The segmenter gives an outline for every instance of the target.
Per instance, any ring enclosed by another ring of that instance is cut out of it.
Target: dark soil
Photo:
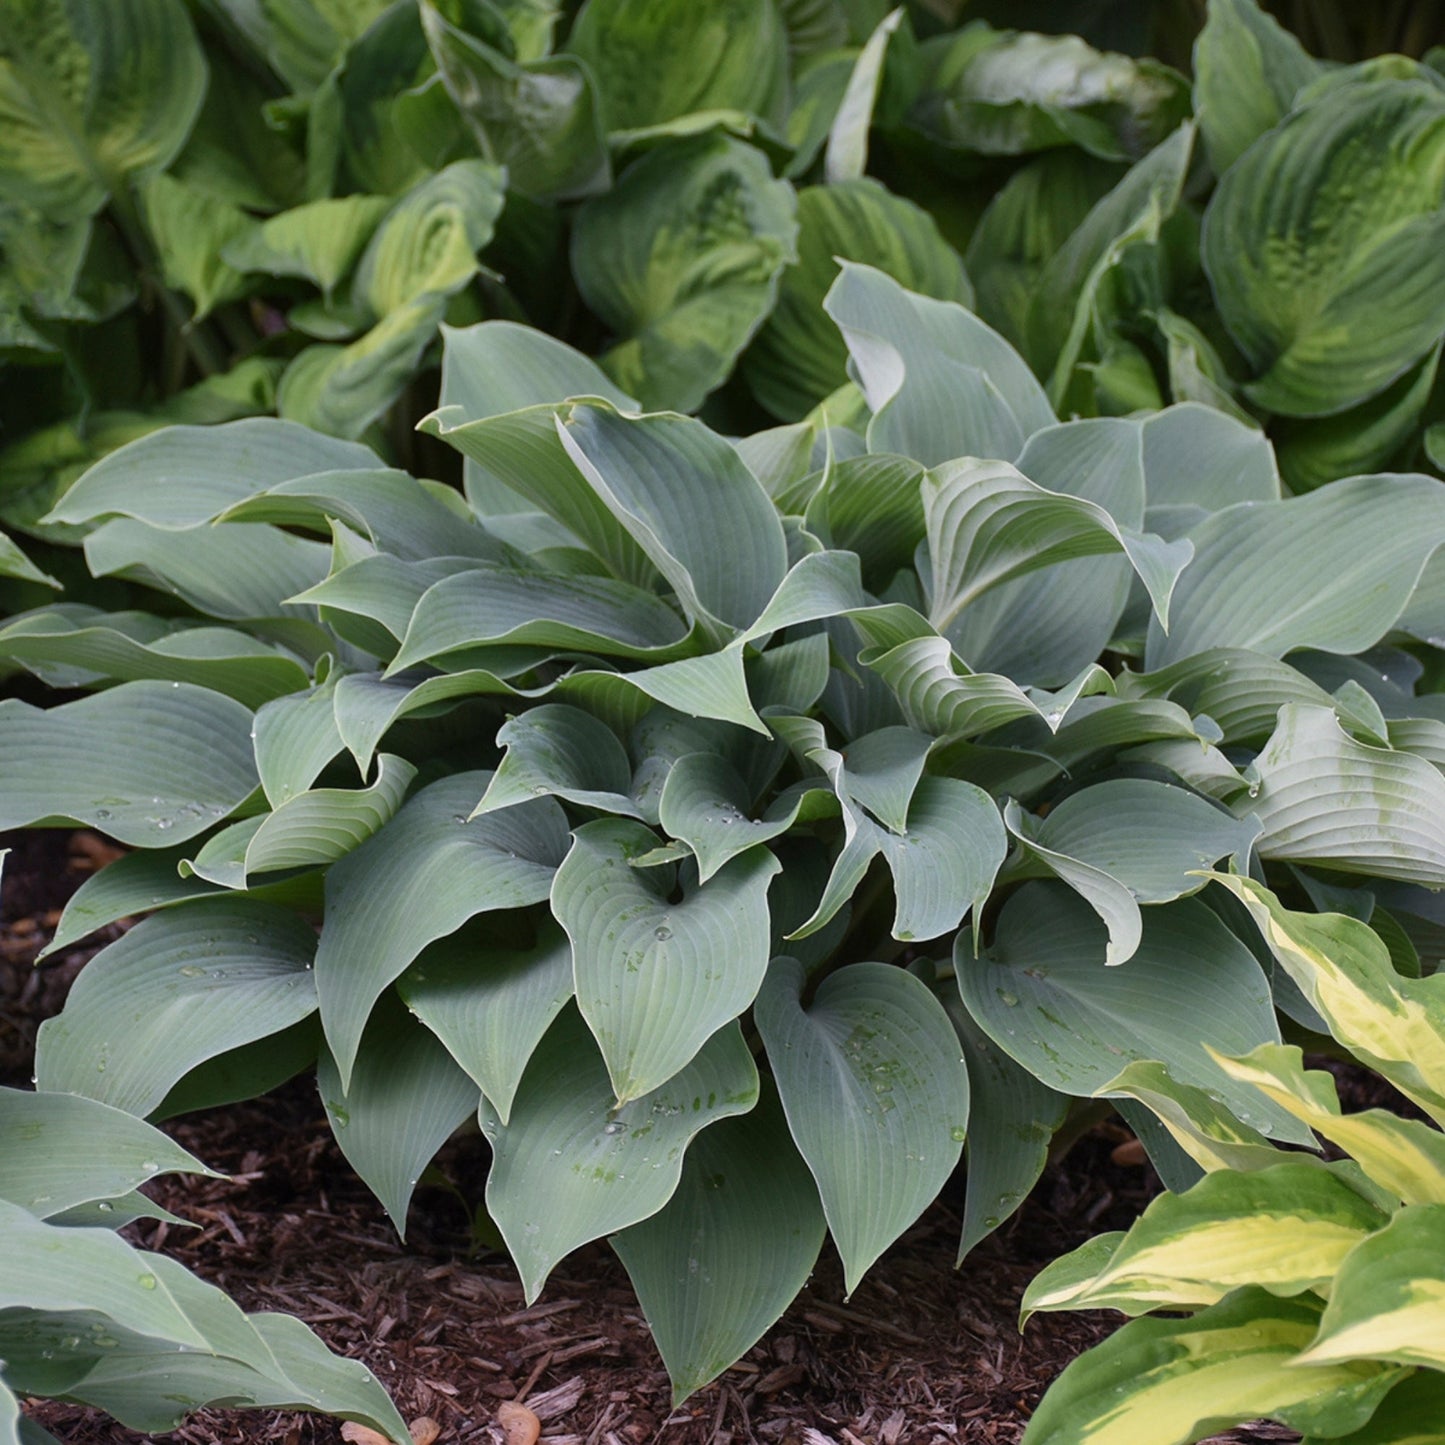
[[[365,1361],[392,1392],[405,1418],[430,1417],[442,1427],[438,1443],[504,1441],[496,1410],[504,1400],[525,1403],[542,1422],[543,1442],[566,1445],[1014,1445],[1048,1383],[1072,1358],[1119,1323],[1116,1315],[1045,1315],[1018,1334],[1016,1306],[1029,1279],[1047,1262],[1100,1230],[1126,1227],[1159,1186],[1117,1123],[1096,1128],[1050,1169],[1018,1216],[953,1270],[959,1219],[944,1200],[929,1210],[844,1303],[841,1270],[828,1249],[808,1287],[766,1338],[718,1381],[672,1412],[668,1382],[623,1269],[605,1245],[588,1246],[566,1260],[536,1305],[524,1309],[517,1277],[504,1256],[474,1250],[466,1211],[455,1195],[437,1187],[419,1190],[404,1245],[336,1149],[312,1084],[299,1080],[268,1098],[167,1125],[184,1146],[230,1179],[160,1179],[148,1192],[197,1229],[143,1223],[129,1231],[134,1243],[170,1253],[252,1310],[281,1310],[304,1318],[336,1351]],[[60,1008],[71,980],[105,938],[36,971],[31,964],[70,892],[110,855],[94,834],[38,833],[11,837],[0,932],[0,1083],[26,1085],[37,1023]],[[337,1422],[298,1414],[205,1411],[168,1439],[190,1442],[335,1442]],[[67,1445],[120,1445],[142,1439],[91,1408],[36,1400],[27,1411]],[[479,1196],[486,1148],[475,1135],[449,1144],[438,1163],[466,1198]],[[1221,1439],[1294,1441],[1291,1433],[1264,1426]]]

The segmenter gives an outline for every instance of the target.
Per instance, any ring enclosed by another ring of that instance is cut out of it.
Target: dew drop
[[[141,1287],[148,1290],[154,1290],[157,1286],[157,1279],[153,1274],[148,1273],[138,1276],[138,1282]]]
[[[953,1126],[950,1130],[950,1136],[953,1141],[963,1143],[966,1138],[966,1129],[962,1126]]]
[[[654,936],[658,942],[664,942],[672,938],[672,930],[665,926],[658,926],[654,931]]]

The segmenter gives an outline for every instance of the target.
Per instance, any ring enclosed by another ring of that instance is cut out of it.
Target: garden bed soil
[[[729,1372],[673,1411],[666,1377],[623,1269],[605,1245],[589,1246],[567,1258],[530,1309],[506,1257],[476,1249],[466,1208],[454,1193],[435,1187],[419,1189],[403,1244],[336,1148],[312,1083],[302,1079],[265,1099],[173,1122],[167,1131],[228,1179],[163,1178],[147,1191],[195,1229],[144,1222],[127,1231],[134,1244],[164,1250],[230,1293],[246,1309],[296,1313],[337,1351],[366,1362],[390,1390],[407,1420],[435,1421],[437,1445],[506,1441],[498,1410],[507,1400],[526,1405],[539,1420],[545,1445],[1014,1445],[1046,1386],[1071,1359],[1119,1323],[1113,1315],[1044,1315],[1017,1332],[1017,1303],[1029,1279],[1047,1262],[1100,1230],[1126,1227],[1159,1186],[1117,1124],[1100,1125],[1050,1168],[1020,1213],[954,1271],[959,1218],[946,1195],[892,1248],[848,1301],[831,1248],[785,1318]],[[70,982],[105,937],[35,970],[33,964],[68,894],[114,851],[94,834],[41,833],[10,836],[0,931],[0,1082],[23,1087],[30,1079],[35,1028],[61,1006]],[[341,1439],[339,1424],[323,1417],[270,1411],[202,1411],[169,1438],[178,1441],[305,1445]],[[66,1445],[127,1445],[142,1438],[93,1409],[38,1400],[27,1411]],[[475,1134],[449,1143],[438,1163],[463,1199],[480,1198],[486,1146]],[[1220,1439],[1240,1442],[1295,1440],[1294,1434],[1264,1424]]]

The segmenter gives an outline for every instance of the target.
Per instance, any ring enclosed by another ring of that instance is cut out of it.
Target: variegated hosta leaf
[[[441,1041],[394,1003],[373,1013],[361,1040],[348,1087],[343,1087],[333,1059],[324,1050],[318,1063],[317,1082],[335,1138],[348,1161],[381,1202],[401,1237],[405,1238],[407,1207],[422,1172],[449,1135],[477,1109],[479,1086],[457,1064]]]
[[[580,1014],[568,1008],[557,1019],[528,1062],[505,1126],[484,1099],[479,1118],[494,1152],[485,1199],[521,1275],[527,1301],[535,1300],[553,1267],[573,1248],[656,1215],[677,1188],[687,1147],[700,1131],[726,1117],[748,1112],[758,1102],[758,1073],[736,1024],[728,1024],[704,1045],[689,1064],[656,1091],[618,1107],[604,1062]]]
[[[14,699],[0,702],[0,828],[66,820],[91,827],[134,846],[155,846],[191,839],[231,812],[254,790],[257,780],[250,742],[251,711],[228,697],[187,682],[136,681],[45,710]]]
[[[1445,1134],[1418,1120],[1402,1118],[1386,1109],[1375,1108],[1343,1113],[1333,1077],[1324,1071],[1306,1070],[1298,1047],[1267,1044],[1238,1059],[1219,1058],[1221,1067],[1239,1082],[1251,1085],[1356,1160],[1374,1185],[1405,1204],[1445,1203]]]
[[[1135,1320],[1073,1362],[1053,1384],[1031,1419],[1023,1437],[1024,1445],[1127,1445],[1197,1440],[1246,1421],[1266,1416],[1297,1429],[1335,1435],[1363,1425],[1386,1392],[1402,1378],[1402,1371],[1356,1360],[1307,1368],[1294,1364],[1319,1325],[1321,1305],[1307,1299],[1279,1299],[1259,1288],[1244,1288],[1187,1319]]]
[[[183,1172],[218,1176],[159,1130],[118,1108],[70,1093],[28,1092],[0,1088],[0,1199],[15,1203],[45,1220],[84,1204],[95,1204],[102,1214],[114,1211],[114,1202],[159,1174]]]
[[[1290,1296],[1327,1290],[1348,1254],[1389,1222],[1389,1218],[1328,1167],[1284,1161],[1258,1171],[1221,1170],[1210,1173],[1184,1193],[1159,1195],[1113,1247],[1101,1268],[1092,1253],[1076,1265],[1077,1252],[1052,1264],[1032,1281],[1020,1306],[1024,1321],[1036,1311],[1111,1308],[1132,1316],[1158,1309],[1189,1311],[1214,1304],[1235,1288],[1257,1284],[1275,1295]]]
[[[43,1024],[37,1046],[36,1072],[39,1089],[81,1094],[138,1115],[150,1114],[187,1071],[233,1047],[274,1034],[315,1012],[317,999],[311,961],[316,946],[313,928],[291,911],[245,899],[202,899],[147,918],[95,957],[78,978],[61,1013]]]
[[[1366,745],[1345,732],[1334,709],[1298,704],[1281,707],[1277,729],[1253,766],[1252,794],[1236,801],[1235,808],[1255,815],[1264,828],[1256,844],[1259,855],[1439,888],[1445,881],[1445,780],[1433,765],[1410,753]]]
[[[613,1236],[611,1241],[627,1271],[672,1380],[674,1408],[728,1368],[772,1326],[809,1278],[827,1229],[814,1182],[797,1153],[775,1095],[768,1090],[749,1114],[709,1127],[690,1144],[677,1190],[657,1214]]]
[[[641,824],[624,819],[602,819],[574,830],[572,848],[552,883],[552,908],[572,942],[578,1004],[602,1051],[619,1105],[626,1105],[663,1085],[687,1065],[711,1036],[751,1005],[766,971],[769,946],[768,883],[781,866],[767,848],[754,848],[728,862],[708,883],[689,888],[680,902],[670,902],[674,867],[633,867],[632,863],[657,846],[657,836]]]
[[[1339,1267],[1317,1336],[1300,1358],[1303,1364],[1320,1365],[1349,1360],[1375,1360],[1445,1369],[1445,1227],[1445,1204],[1408,1205],[1386,1227],[1356,1246]]]
[[[388,197],[360,195],[316,199],[268,218],[224,245],[223,255],[228,264],[242,271],[301,278],[319,287],[328,302],[339,285],[348,276],[383,216],[390,210],[392,203]]]
[[[1340,914],[1313,915],[1286,910],[1272,893],[1250,879],[1215,877],[1245,904],[1276,958],[1342,1043],[1445,1125],[1445,977],[1411,979],[1400,976],[1392,966],[1386,945],[1369,926]]]
[[[1312,1137],[1284,1110],[1269,1104],[1253,1089],[1235,1082],[1201,1047],[1207,1041],[1220,1053],[1242,1053],[1263,1042],[1278,1042],[1278,1027],[1268,983],[1252,953],[1199,900],[1183,899],[1144,911],[1141,946],[1127,964],[1105,968],[1106,931],[1087,903],[1060,883],[1032,882],[1012,894],[1000,914],[992,947],[976,959],[962,934],[955,943],[955,969],[965,1006],[995,1042],[1050,1087],[1074,1095],[1092,1095],[1104,1089],[1129,1060],[1167,1060],[1177,1078],[1220,1096],[1240,1120],[1275,1138],[1309,1145]]]
[[[754,1010],[792,1134],[816,1181],[830,1229],[843,1260],[847,1291],[851,1293],[878,1257],[931,1202],[960,1159],[969,1111],[969,1078],[949,1016],[925,984],[904,969],[873,963],[852,964],[827,976],[805,1010],[799,1001],[805,970],[795,959],[783,958],[774,962]]]
[[[425,949],[413,967],[398,981],[398,990],[408,1007],[444,1044],[458,1064],[472,1076],[505,1127],[521,1076],[535,1048],[574,992],[571,942],[555,923],[546,924],[530,947],[503,949],[480,928],[465,928]]]
[[[1206,880],[1197,875],[1227,854],[1239,864],[1246,865],[1259,825],[1253,820],[1238,821],[1222,809],[1180,788],[1143,779],[1111,779],[1077,791],[1062,801],[1041,820],[1025,815],[1015,802],[1005,808],[1005,823],[1024,849],[1023,872],[1039,869],[1055,874],[1087,900],[1110,929],[1106,964],[1124,964],[1137,949],[1142,931],[1141,905],[1164,903],[1198,891]]]
[[[1346,1435],[1331,1435],[1329,1445],[1438,1445],[1442,1437],[1440,1421],[1445,1418],[1445,1375],[1435,1369],[1419,1369],[1393,1388],[1365,1425]],[[1311,1434],[1302,1445],[1326,1445],[1325,1437]]]
[[[316,984],[322,1020],[343,1088],[349,1086],[351,1069],[367,1018],[382,991],[404,971],[426,945],[450,933],[479,912],[524,907],[546,897],[566,847],[566,821],[555,801],[542,797],[497,814],[474,819],[470,816],[491,775],[483,772],[455,774],[420,791],[377,834],[331,867],[327,874],[325,918],[316,957]]]

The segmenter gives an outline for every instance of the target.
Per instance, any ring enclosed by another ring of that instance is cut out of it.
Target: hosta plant
[[[1278,965],[1359,1061],[1389,1081],[1428,1117],[1421,1120],[1378,1107],[1344,1114],[1331,1074],[1306,1068],[1299,1049],[1267,1044],[1241,1057],[1214,1056],[1227,1075],[1304,1124],[1343,1155],[1334,1162],[1278,1148],[1160,1065],[1129,1065],[1113,1085],[1144,1104],[1206,1173],[1190,1190],[1158,1197],[1128,1231],[1098,1237],[1042,1272],[1024,1296],[1023,1311],[1108,1308],[1136,1316],[1162,1309],[1174,1317],[1132,1322],[1070,1366],[1046,1395],[1024,1436],[1027,1443],[1192,1441],[1255,1417],[1269,1417],[1304,1433],[1310,1442],[1344,1440],[1353,1445],[1422,1445],[1445,1438],[1445,1051],[1445,979],[1401,976],[1380,936],[1355,917],[1294,912],[1254,880],[1220,878],[1256,921]]]
[[[119,917],[149,916],[97,955],[39,1038],[38,1083],[155,1119],[260,1092],[312,1066],[340,1146],[399,1226],[431,1156],[460,1123],[476,1116],[491,1150],[486,1206],[533,1299],[569,1250],[607,1237],[626,1263],[681,1398],[725,1370],[787,1306],[831,1233],[850,1291],[969,1155],[961,1256],[1011,1212],[1033,1181],[1070,1099],[1107,1095],[1125,1062],[1162,1063],[1264,1133],[1302,1145],[1309,1129],[1217,1061],[1282,1041],[1276,1008],[1323,1029],[1317,1005],[1271,967],[1241,909],[1203,886],[1202,868],[1252,867],[1301,898],[1347,898],[1407,966],[1439,951],[1435,889],[1445,883],[1445,716],[1434,694],[1445,491],[1424,475],[1359,476],[1286,499],[1263,434],[1197,403],[1137,417],[1061,421],[1026,363],[977,315],[850,262],[826,298],[855,383],[801,422],[733,441],[686,415],[647,411],[583,354],[504,320],[448,332],[440,407],[424,425],[465,457],[465,493],[388,466],[366,447],[272,418],[156,431],[112,453],[69,487],[48,520],[77,530],[91,574],[130,584],[128,610],[62,600],[6,622],[0,656],[73,695],[48,706],[0,702],[0,826],[84,823],[134,851],[84,885],[61,918],[56,949]],[[1156,1129],[1149,1147],[1176,1182],[1194,1166]]]

